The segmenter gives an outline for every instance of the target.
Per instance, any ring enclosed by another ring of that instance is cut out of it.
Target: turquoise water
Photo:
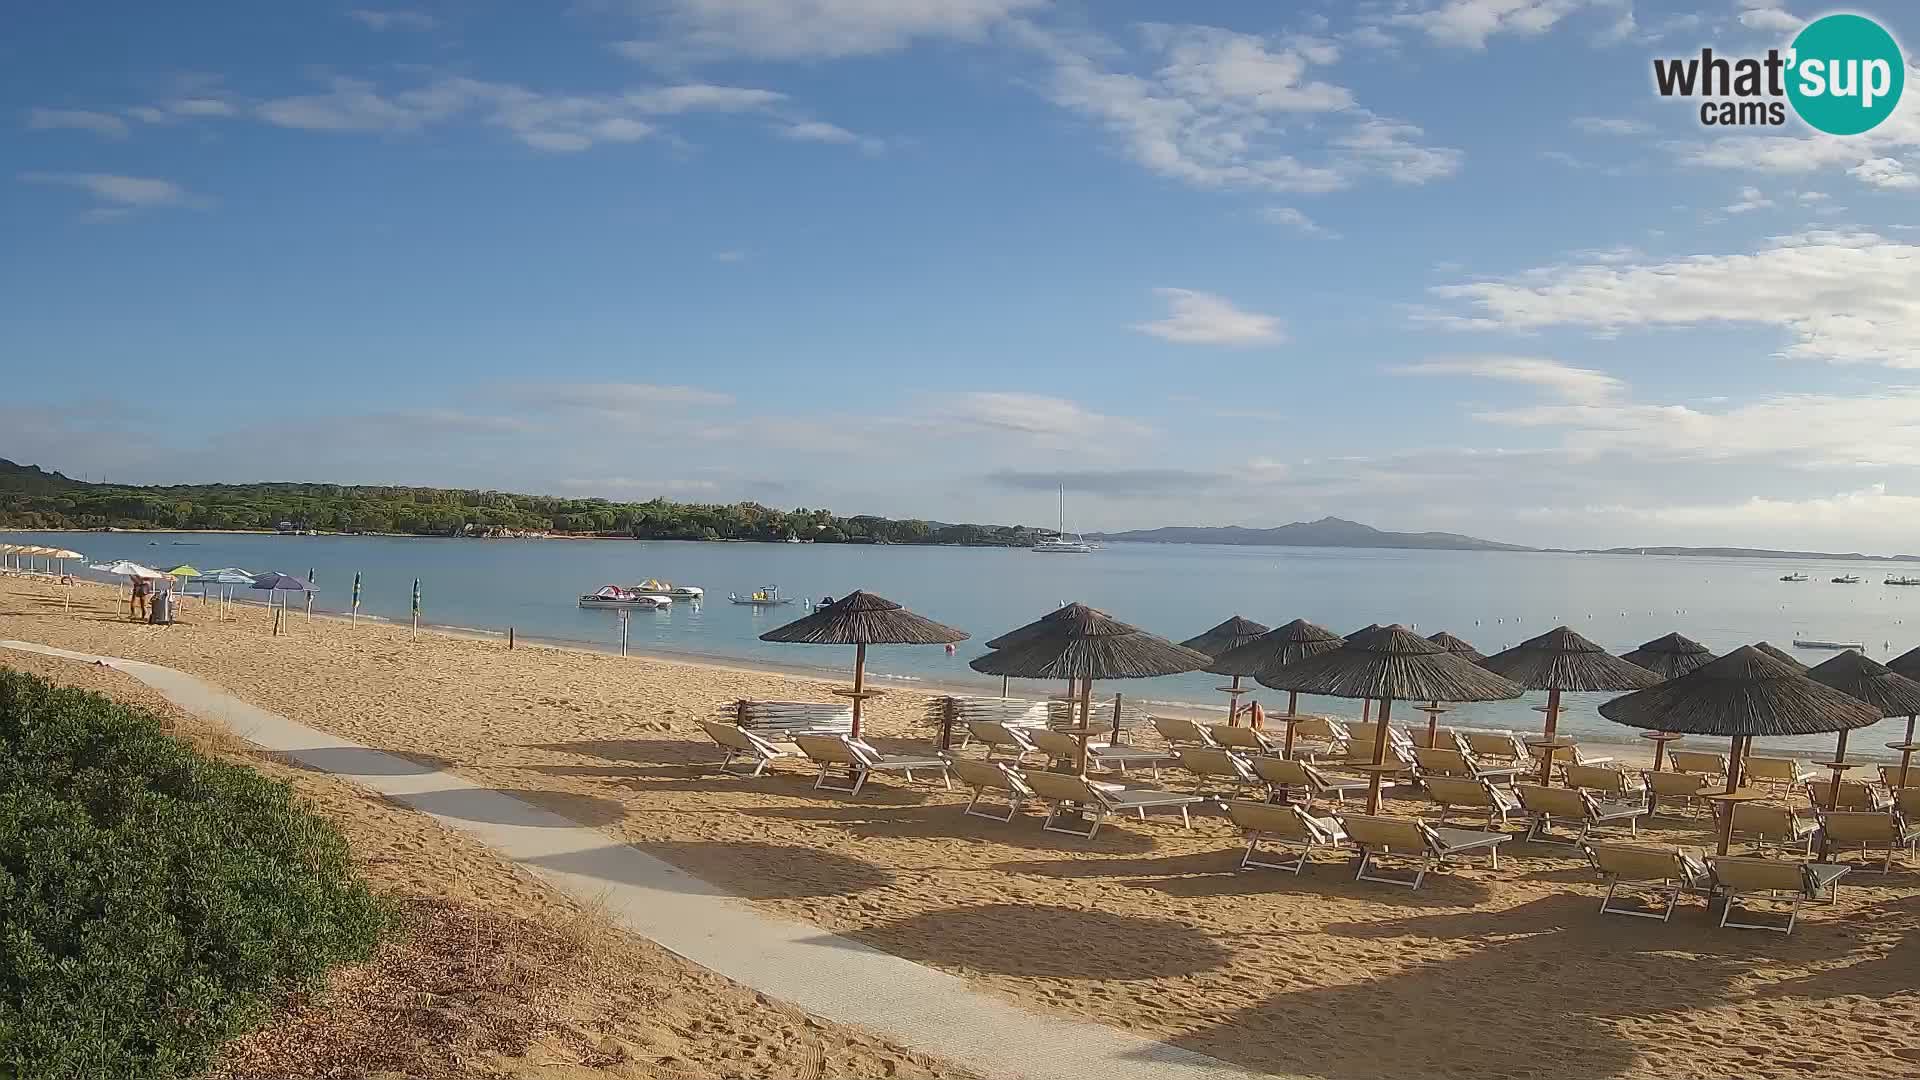
[[[940,648],[873,648],[869,667],[887,677],[999,688],[965,666],[984,641],[1069,601],[1085,602],[1178,641],[1237,613],[1273,625],[1301,616],[1344,634],[1372,622],[1402,622],[1429,634],[1446,628],[1491,653],[1564,622],[1616,653],[1676,629],[1718,651],[1764,639],[1786,648],[1793,637],[1866,642],[1870,656],[1884,660],[1920,642],[1920,589],[1882,586],[1885,569],[1869,564],[1665,557],[1115,544],[1090,555],[1038,554],[1025,550],[918,547],[609,541],[257,536],[133,533],[15,533],[6,541],[69,546],[98,563],[126,558],[165,569],[186,561],[204,570],[229,565],[317,578],[317,610],[346,610],[354,573],[363,575],[362,613],[405,621],[414,577],[422,579],[424,621],[613,648],[620,639],[614,612],[580,610],[575,598],[602,585],[654,577],[707,589],[708,603],[633,614],[629,632],[634,649],[842,670],[851,650],[762,643],[756,635],[806,612],[800,603],[765,611],[726,603],[726,594],[775,583],[791,595],[820,597],[864,587],[973,634],[950,657]],[[1144,700],[1220,705],[1218,676],[1198,674],[1107,685]],[[1450,719],[1463,726],[1537,729],[1540,694],[1513,701],[1462,706]],[[1593,707],[1610,695],[1568,695],[1563,727],[1585,737],[1621,742],[1632,734],[1598,716]],[[1900,734],[1901,720],[1855,735],[1852,746],[1871,754]],[[1831,749],[1831,738],[1765,743],[1804,750]],[[1831,585],[1827,579],[1851,571],[1867,579],[1860,585]],[[1814,580],[1790,585],[1776,578],[1801,569]],[[1015,684],[1013,693],[1042,694],[1052,686]],[[1313,700],[1313,706],[1349,712],[1347,704]],[[1795,651],[1811,664],[1829,653]]]

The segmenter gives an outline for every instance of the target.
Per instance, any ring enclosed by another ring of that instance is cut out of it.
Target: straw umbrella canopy
[[[1902,675],[1856,651],[1847,650],[1808,670],[1808,677],[1845,693],[1878,709],[1883,717],[1908,716],[1910,728],[1915,715],[1920,713],[1920,682]],[[1849,728],[1839,730],[1835,756],[1832,765],[1835,782],[1830,789],[1829,810],[1837,808],[1839,776],[1844,772]],[[1898,786],[1903,788],[1912,750],[1902,748],[1902,769]],[[1899,746],[1912,746],[1910,734],[1906,742]]]
[[[1199,635],[1179,643],[1184,647],[1204,653],[1218,661],[1221,657],[1235,649],[1259,638],[1272,629],[1265,625],[1234,615]],[[1214,674],[1232,675],[1231,686],[1219,688],[1229,696],[1229,725],[1236,723],[1238,698],[1244,692],[1239,684],[1243,673],[1220,670],[1217,665],[1202,669]]]
[[[1451,653],[1476,663],[1486,659],[1485,654],[1481,653],[1469,642],[1444,630],[1429,636],[1429,640],[1440,645]]]
[[[855,646],[855,665],[852,691],[835,691],[852,699],[852,737],[860,738],[863,701],[876,693],[864,688],[864,669],[868,644],[893,644],[916,645],[949,644],[968,639],[968,633],[922,617],[885,598],[858,589],[800,619],[760,635],[761,640],[772,642]]]
[[[1297,618],[1218,658],[1212,672],[1251,676],[1265,684],[1260,677],[1263,672],[1276,670],[1312,656],[1338,648],[1345,640],[1325,627]],[[1288,718],[1297,716],[1297,692],[1289,692]],[[1291,742],[1291,727],[1288,734]]]
[[[1886,666],[1897,673],[1909,678],[1920,679],[1920,647],[1916,647],[1887,662]]]
[[[1675,632],[1644,643],[1635,649],[1622,655],[1621,659],[1652,672],[1665,679],[1671,679],[1690,672],[1718,658],[1706,646],[1683,635]]]
[[[1787,652],[1763,640],[1753,647],[1772,657],[1785,663],[1802,674],[1810,670],[1808,666]]]
[[[1508,699],[1521,695],[1523,688],[1464,659],[1416,633],[1396,624],[1347,639],[1340,647],[1259,676],[1260,683],[1277,689],[1347,698],[1371,698],[1381,701],[1380,726],[1375,739],[1367,813],[1379,812],[1380,783],[1384,770],[1391,706],[1394,699],[1463,702]]]
[[[1920,744],[1915,743],[1916,717],[1909,714],[1905,735],[1899,744],[1888,743],[1890,749],[1899,749],[1902,754],[1902,764],[1898,783],[1903,789],[1907,782],[1911,755]],[[1887,667],[1896,673],[1920,682],[1920,647],[1916,647],[1887,662]]]
[[[1721,823],[1718,851],[1724,855],[1731,844],[1732,806],[1744,796],[1739,790],[1744,756],[1752,738],[1811,735],[1864,727],[1883,719],[1879,709],[1812,678],[1756,646],[1744,646],[1681,677],[1606,702],[1599,707],[1600,715],[1618,723],[1643,729],[1732,738],[1726,792],[1711,797],[1729,807]]]
[[[1561,692],[1630,691],[1653,686],[1661,681],[1659,675],[1612,655],[1564,624],[1481,661],[1482,666],[1530,690],[1548,691],[1539,782],[1544,785],[1550,782]]]
[[[1214,658],[1154,635],[1081,603],[1065,605],[1038,622],[993,640],[1002,644],[968,663],[971,669],[987,674],[1036,679],[1059,679],[1079,684],[1079,721],[1073,734],[1080,740],[1078,768],[1084,775],[1090,724],[1091,684],[1096,680],[1156,677],[1204,669]]]

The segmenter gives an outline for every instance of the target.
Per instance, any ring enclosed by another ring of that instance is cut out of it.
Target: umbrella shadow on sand
[[[836,799],[827,805],[803,807],[745,807],[740,813],[768,819],[836,824],[854,837],[882,839],[922,839],[939,842],[960,841],[979,845],[994,844],[1036,851],[1069,851],[1083,853],[1139,854],[1155,849],[1155,839],[1144,831],[1111,825],[1104,827],[1093,841],[1042,831],[1038,815],[1017,817],[1011,824],[1000,826],[961,814],[960,806],[950,802],[921,805],[878,805],[867,800],[871,787],[862,793],[862,803],[856,806]]]
[[[1507,909],[1330,925],[1326,932],[1336,936],[1388,940],[1399,938],[1473,942],[1471,951],[1348,985],[1321,986],[1275,995],[1214,1027],[1173,1040],[1187,1048],[1252,1067],[1306,1073],[1334,1080],[1376,1080],[1383,1076],[1534,1078],[1558,1073],[1586,1078],[1617,1077],[1643,1064],[1649,1045],[1628,1040],[1614,1023],[1690,1011],[1723,1001],[1734,979],[1752,968],[1750,959],[1713,953],[1697,920],[1634,927],[1598,918],[1584,896],[1554,896]],[[1245,1034],[1248,1030],[1286,1033],[1250,1056]]]
[[[1117,879],[1124,886],[1183,898],[1254,897],[1269,893],[1377,901],[1381,896],[1378,885],[1352,881],[1352,860],[1339,863],[1328,860],[1312,863],[1302,876],[1263,870],[1242,871],[1237,868],[1244,848],[1237,847],[1158,858],[1005,862],[994,867],[1005,872],[1075,879]],[[1428,876],[1420,891],[1393,896],[1396,905],[1441,908],[1471,908],[1487,903],[1492,893],[1482,882],[1452,874]]]
[[[950,969],[1036,978],[1122,980],[1148,980],[1192,975],[1224,967],[1230,960],[1225,950],[1207,934],[1179,921],[1044,904],[990,904],[934,910],[873,926],[844,935],[893,955]]]

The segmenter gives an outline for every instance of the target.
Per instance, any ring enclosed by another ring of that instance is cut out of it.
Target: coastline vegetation
[[[328,532],[440,536],[537,533],[661,540],[812,541],[826,543],[940,544],[974,546],[1029,546],[1047,532],[1020,526],[953,524],[863,515],[844,517],[825,509],[778,510],[750,502],[722,505],[684,503],[661,499],[632,503],[459,489],[285,483],[140,486],[89,483],[0,459],[0,527],[54,530],[78,529],[272,531],[283,522],[298,528]]]

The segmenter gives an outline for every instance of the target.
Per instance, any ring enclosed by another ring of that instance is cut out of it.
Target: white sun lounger
[[[915,770],[939,772],[947,788],[951,790],[950,762],[945,756],[896,756],[883,754],[867,743],[847,736],[797,735],[795,741],[805,755],[820,766],[814,789],[841,792],[857,796],[875,772],[901,772],[910,783]],[[840,786],[829,782],[837,769],[849,783]]]
[[[1433,826],[1411,819],[1353,814],[1344,814],[1338,818],[1349,838],[1362,852],[1354,878],[1417,889],[1430,869],[1452,857],[1477,853],[1488,854],[1493,868],[1498,869],[1498,845],[1510,839],[1509,834]],[[1418,861],[1411,878],[1371,872],[1382,855]]]
[[[781,746],[736,725],[713,721],[701,721],[702,728],[727,754],[717,767],[724,773],[735,774],[732,765],[736,760],[744,757],[754,762],[750,776],[760,776],[776,760],[799,756],[797,749]]]
[[[1842,864],[1788,861],[1768,858],[1714,857],[1707,861],[1718,891],[1724,896],[1724,907],[1719,926],[1768,930],[1790,934],[1802,904],[1808,900],[1832,902],[1837,898],[1837,883],[1851,868]],[[1787,917],[1784,925],[1766,922],[1732,922],[1737,907],[1746,919],[1762,914],[1760,903],[1788,904]]]
[[[1134,811],[1144,822],[1148,808],[1178,808],[1185,827],[1192,828],[1188,808],[1205,800],[1199,796],[1152,789],[1116,788],[1112,785],[1096,784],[1076,775],[1036,770],[1023,772],[1021,776],[1038,797],[1051,806],[1043,826],[1044,830],[1093,839],[1108,815]],[[1056,824],[1068,814],[1084,823],[1091,816],[1091,822],[1084,831]]]
[[[1789,806],[1757,802],[1733,803],[1731,833],[1733,839],[1744,839],[1764,847],[1769,845],[1784,853],[1790,845],[1799,848],[1802,856],[1811,856],[1819,830],[1817,822],[1803,817]]]
[[[986,756],[990,761],[996,752],[1008,752],[1017,763],[1028,754],[1039,752],[1032,738],[1033,730],[1009,725],[1005,722],[977,720],[968,722],[967,729],[970,739],[986,746]]]
[[[1422,784],[1430,798],[1441,806],[1440,824],[1445,824],[1448,816],[1455,807],[1485,812],[1485,827],[1491,830],[1496,821],[1503,825],[1507,824],[1509,815],[1521,809],[1518,799],[1508,790],[1498,787],[1488,779],[1429,775],[1422,778]]]
[[[1249,767],[1266,786],[1268,801],[1299,801],[1310,807],[1315,800],[1331,795],[1336,804],[1343,804],[1347,795],[1362,796],[1369,790],[1369,780],[1327,773],[1307,761],[1267,757],[1256,757],[1248,760]],[[1382,783],[1383,790],[1395,787],[1395,782],[1389,780]]]
[[[1004,763],[955,758],[949,764],[950,774],[972,790],[972,795],[962,812],[966,815],[1004,823],[1010,822],[1019,812],[1024,802],[1037,797],[1021,774]],[[990,792],[996,792],[1009,803],[1004,816],[986,812],[978,808],[981,801]]]
[[[1251,755],[1278,755],[1284,744],[1263,730],[1244,725],[1215,724],[1208,729],[1216,745]]]
[[[1088,763],[1094,767],[1125,772],[1130,767],[1146,767],[1157,780],[1160,766],[1174,762],[1173,755],[1129,744],[1114,744],[1090,740],[1087,751]],[[1028,733],[1036,747],[1047,755],[1052,765],[1077,768],[1078,741],[1076,736],[1049,730],[1036,730]]]
[[[1186,746],[1213,747],[1218,746],[1209,730],[1194,721],[1182,718],[1155,716],[1151,721],[1154,728],[1172,749]]]
[[[1649,813],[1644,800],[1600,801],[1590,791],[1519,783],[1515,788],[1522,806],[1532,819],[1526,837],[1527,841],[1579,846],[1584,844],[1595,828],[1618,822],[1626,822],[1632,835],[1638,835],[1638,818]],[[1579,833],[1572,839],[1561,839],[1551,834],[1555,819],[1567,824],[1578,823]]]
[[[1678,848],[1608,843],[1595,843],[1586,849],[1590,860],[1608,883],[1600,908],[1600,912],[1668,921],[1682,893],[1699,891],[1709,885],[1709,871],[1704,861],[1696,854]],[[1665,901],[1661,910],[1651,911],[1613,905],[1616,897],[1623,888],[1652,894],[1656,901]]]
[[[1345,842],[1346,834],[1334,817],[1315,817],[1298,806],[1235,799],[1224,803],[1230,818],[1245,834],[1246,849],[1239,865],[1240,870],[1260,868],[1281,870],[1300,874],[1316,847],[1337,848]],[[1293,858],[1283,861],[1266,861],[1259,857],[1266,854],[1263,844],[1293,852]]]
[[[1181,768],[1195,776],[1201,785],[1212,781],[1223,782],[1234,788],[1261,785],[1261,780],[1253,771],[1247,760],[1227,748],[1181,747],[1177,752]]]

